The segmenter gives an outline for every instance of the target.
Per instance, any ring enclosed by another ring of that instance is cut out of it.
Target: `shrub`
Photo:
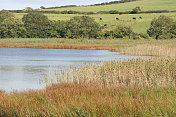
[[[25,30],[24,25],[22,21],[13,17],[11,17],[4,19],[4,20],[0,25],[0,37],[3,38],[21,38],[19,37],[23,38],[26,37],[26,28]]]
[[[113,39],[124,38],[128,38],[129,39],[133,38],[133,34],[135,34],[130,27],[124,26],[117,26],[115,29],[111,30],[106,30],[102,31],[99,35],[99,38]]]
[[[170,33],[174,35],[175,38],[176,36],[176,22],[174,22],[171,28],[171,29]]]
[[[149,35],[148,34],[138,33],[133,33],[132,37],[134,41],[135,40],[148,39],[149,39]]]
[[[120,26],[116,27],[113,31],[113,37],[116,38],[122,38],[126,37],[131,38],[131,36],[133,33],[132,29],[130,27],[124,26]]]
[[[115,38],[113,37],[114,33],[111,29],[110,31],[108,30],[104,30],[106,31],[101,31],[103,32],[99,33],[99,37],[97,38],[105,39],[103,38],[110,39]]]
[[[97,22],[96,23],[94,19],[88,16],[76,16],[72,18],[67,22],[67,36],[70,38],[94,38],[98,37],[98,34],[101,29],[101,27]]]
[[[171,30],[173,23],[173,19],[170,18],[166,16],[163,15],[161,16],[157,19],[154,19],[152,20],[150,28],[147,30],[147,32],[149,35],[150,36],[156,38],[154,39],[159,39],[161,35],[165,35],[169,33]]]

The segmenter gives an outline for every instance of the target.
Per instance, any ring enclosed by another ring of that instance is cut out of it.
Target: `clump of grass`
[[[145,59],[140,58],[136,59],[120,61],[115,61],[105,62],[104,64],[96,65],[87,65],[87,66],[80,69],[71,69],[74,71],[70,72],[62,72],[61,76],[59,77],[58,82],[68,82],[85,83],[94,84],[94,83],[99,85],[100,86],[117,86],[121,85],[132,86],[164,86],[172,84],[172,85],[176,85],[175,82],[175,70],[176,68],[175,63],[175,59],[163,58],[155,58]]]

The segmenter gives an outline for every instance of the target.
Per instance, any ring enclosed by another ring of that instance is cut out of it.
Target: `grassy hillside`
[[[175,11],[176,9],[176,0],[142,0],[138,1],[132,2],[117,4],[110,5],[94,6],[89,6],[73,7],[65,8],[49,9],[42,9],[45,10],[51,10],[62,11],[66,10],[79,11],[90,12],[107,11],[112,10],[125,11],[129,11],[136,7],[136,6],[140,6],[142,10],[142,11],[157,10],[162,10]]]
[[[88,15],[92,17],[96,20],[96,21],[102,25],[107,24],[108,26],[108,28],[112,28],[117,25],[126,25],[131,26],[134,31],[138,33],[146,33],[146,32],[150,25],[151,20],[155,17],[159,17],[161,15],[165,15],[170,17],[174,19],[176,19],[176,13],[158,13],[156,14],[125,14],[121,15],[115,14],[102,14]],[[45,10],[51,10],[62,11],[66,10],[81,11],[87,12],[91,11],[95,12],[102,11],[116,10],[121,11],[129,11],[136,7],[136,6],[140,6],[143,12],[144,11],[157,10],[161,10],[176,11],[176,0],[139,0],[141,1],[129,2],[125,3],[108,5],[96,6],[75,7],[62,8],[52,9],[42,9]],[[77,14],[45,14],[52,20],[68,20],[73,17],[79,15]],[[24,13],[20,13],[16,14],[16,17],[21,18],[23,17]],[[137,18],[137,20],[132,20],[133,16]],[[117,16],[120,20],[117,21],[116,18]],[[144,17],[142,18],[144,19],[139,19],[140,16]],[[100,21],[100,17],[104,19]]]
[[[174,19],[176,19],[176,13],[159,13],[157,14],[126,14],[122,15],[114,14],[104,14],[88,15],[92,17],[96,20],[96,21],[102,25],[107,24],[108,24],[108,28],[112,28],[117,25],[127,25],[132,27],[135,32],[142,33],[146,33],[146,32],[150,25],[151,20],[155,17],[159,17],[161,15],[165,15],[170,17]],[[49,18],[51,20],[68,20],[73,17],[75,16],[79,16],[76,14],[46,14]],[[24,13],[17,13],[19,14],[15,14],[17,18],[21,18],[20,19],[23,17]],[[133,17],[135,17],[138,19],[136,20],[132,20]],[[117,21],[115,18],[118,17],[120,20]],[[144,19],[139,19],[140,16],[144,17],[142,18]],[[100,17],[104,19],[100,21]]]

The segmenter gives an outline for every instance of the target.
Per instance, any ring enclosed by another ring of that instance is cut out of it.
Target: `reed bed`
[[[160,45],[151,45],[146,44],[142,45],[138,45],[134,47],[129,47],[121,49],[121,54],[124,54],[122,53],[129,55],[145,56],[156,56],[165,57],[169,57],[176,58],[176,47],[172,47]]]
[[[66,117],[71,116],[76,117],[81,116],[87,117],[92,116],[90,117],[98,116],[102,117],[113,116],[127,116],[131,117],[136,116],[169,116],[174,117],[176,113],[176,60],[169,58],[156,58],[144,59],[140,58],[138,59],[127,60],[121,61],[115,61],[107,62],[103,64],[95,65],[88,65],[85,67],[77,69],[75,68],[69,71],[64,71],[59,75],[57,77],[57,82],[53,83],[44,90],[35,91],[15,92],[8,93],[0,92],[0,116],[21,116],[19,117],[28,116],[47,116],[56,117],[61,116]]]
[[[148,87],[155,86],[159,86],[176,85],[176,61],[175,59],[167,58],[139,58],[137,59],[126,60],[118,61],[114,61],[106,62],[102,64],[98,65],[88,65],[82,68],[76,69],[77,68],[67,71],[62,71],[61,75],[58,76],[58,83],[62,82],[63,83],[69,83],[73,82],[79,84],[81,83],[96,84],[103,87],[108,86],[117,86],[122,85],[135,87],[133,86],[143,86],[141,87],[150,86]]]
[[[138,55],[149,55],[153,57],[148,57],[126,60],[105,62],[100,64],[92,65],[88,65],[78,68],[73,68],[69,70],[63,71],[59,74],[55,73],[55,77],[46,79],[46,83],[51,83],[43,90],[35,90],[20,92],[16,91],[9,93],[0,90],[0,116],[9,117],[15,116],[23,117],[27,116],[32,117],[38,116],[47,117],[104,117],[112,116],[116,117],[134,117],[138,116],[141,117],[164,116],[175,117],[176,113],[176,63],[175,52],[176,54],[175,46],[176,40],[148,41],[137,41],[107,40],[103,40],[100,42],[93,40],[88,41],[84,40],[78,44],[86,43],[89,44],[97,42],[96,45],[108,45],[108,41],[113,48],[116,45],[120,45],[120,51],[125,54]],[[38,42],[32,42],[34,45],[38,43],[45,43],[49,41],[59,41],[57,44],[62,40],[43,40],[43,39]],[[70,42],[67,40],[61,43],[73,43],[77,41],[73,40]],[[15,45],[20,45],[18,41]],[[32,43],[30,41],[26,44]]]

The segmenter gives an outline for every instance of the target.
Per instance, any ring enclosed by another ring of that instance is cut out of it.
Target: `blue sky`
[[[0,0],[0,10],[5,9],[9,10],[16,9],[24,9],[26,7],[39,8],[41,6],[50,7],[57,6],[70,5],[74,4],[75,5],[86,5],[105,2],[113,1],[111,0]]]

